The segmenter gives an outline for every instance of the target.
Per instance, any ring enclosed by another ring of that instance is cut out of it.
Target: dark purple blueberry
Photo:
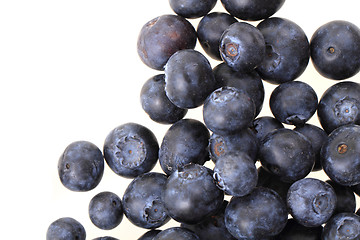
[[[265,138],[266,135],[274,130],[284,128],[284,126],[280,121],[273,117],[267,116],[257,117],[253,122],[253,126],[251,128],[255,134],[258,140],[261,141]]]
[[[143,109],[149,116],[153,121],[164,124],[171,124],[183,118],[187,114],[187,109],[183,109],[178,107],[171,102],[166,95],[165,90],[165,74],[159,74],[147,80],[142,87],[140,94],[141,105]]]
[[[236,88],[230,87],[223,87],[212,92],[206,100],[203,107],[203,118],[206,126],[213,132],[220,135],[233,134],[249,127],[254,119],[255,113],[255,105],[252,99],[243,91]]]
[[[317,95],[315,91],[309,84],[299,81],[292,81],[290,82],[283,83],[276,87],[271,94],[270,99],[270,108],[275,118],[281,122],[287,124],[295,125],[296,126],[305,124],[315,113],[318,105],[318,100]]]
[[[235,152],[233,153],[224,155],[218,158],[215,165],[214,170],[213,176],[219,189],[223,190],[227,195],[238,196],[243,196],[249,194],[256,186],[258,180],[258,176],[256,167],[253,159],[248,156],[246,152]]]
[[[167,180],[166,175],[160,173],[150,172],[141,175],[137,177],[129,184],[124,193],[122,202],[125,215],[130,222],[139,227],[149,229],[154,229],[162,226],[170,220],[161,197],[162,192],[163,193]]]
[[[270,189],[261,187],[257,187],[249,194],[243,197],[232,197],[230,202],[225,211],[225,224],[229,232],[238,239],[256,239],[274,236],[280,233],[286,225],[288,219],[288,215],[285,204],[279,195],[274,191]]]
[[[297,181],[291,185],[288,191],[287,198],[287,206],[289,212],[295,220],[301,224],[306,227],[316,227],[321,225],[328,221],[333,214],[336,206],[336,195],[334,190],[329,184],[318,179],[310,178],[306,178]]]
[[[285,1],[286,0],[250,0],[252,1],[246,0],[221,0],[224,7],[230,14],[242,20],[255,21],[267,18],[271,16],[277,12],[281,8]]]
[[[341,20],[335,20],[327,23],[318,28],[314,33],[310,41],[311,57],[315,69],[324,77],[335,80],[342,80],[353,76],[360,71],[360,29],[352,23]]]
[[[321,236],[323,228],[322,226],[314,227],[306,227],[300,224],[295,220],[293,219],[289,219],[285,227],[282,232],[278,235],[276,239],[279,240],[321,240]]]
[[[207,167],[196,164],[188,164],[172,173],[169,177],[162,195],[162,200],[164,203],[170,217],[181,223],[192,224],[196,224],[218,211],[223,202],[224,194],[217,186],[212,176],[213,172],[209,169]]]
[[[159,162],[162,169],[168,176],[180,167],[190,163],[196,163],[202,165],[209,160],[208,144],[210,136],[209,131],[203,123],[194,119],[182,119],[171,126],[165,134],[162,141],[159,152]]]
[[[222,206],[219,210],[219,211],[212,215],[206,218],[201,222],[197,224],[192,225],[186,224],[181,224],[181,228],[182,227],[189,229],[194,232],[199,236],[200,240],[236,240],[236,238],[231,235],[226,228],[224,220],[224,215],[227,204],[228,206],[228,201],[224,201]]]
[[[323,229],[322,238],[322,240],[356,240],[360,239],[360,216],[357,215],[353,213],[339,213],[331,218],[325,225]]]
[[[334,190],[336,194],[337,201],[336,206],[334,213],[335,214],[346,212],[354,213],[356,209],[356,202],[355,195],[351,188],[349,187],[340,185],[336,183],[331,180],[327,180],[326,183],[330,184]]]
[[[157,229],[154,229],[150,230],[145,233],[136,240],[153,240],[153,239],[157,234],[161,232],[162,231]]]
[[[176,14],[186,18],[198,18],[204,16],[214,8],[218,0],[169,0],[169,4],[172,9]]]
[[[178,227],[172,227],[162,231],[153,238],[152,240],[200,240],[200,238],[192,231],[186,228]]]
[[[255,162],[257,161],[257,157],[259,146],[259,142],[252,130],[248,128],[234,134],[224,135],[220,135],[213,133],[209,140],[209,151],[211,160],[216,164],[217,159],[226,155],[233,153],[240,152],[244,152]]]
[[[317,111],[318,117],[322,127],[328,134],[335,129],[340,126],[351,123],[360,124],[360,84],[355,82],[347,81],[343,81],[329,87],[323,94],[319,102]]]
[[[107,236],[103,237],[99,237],[92,240],[119,240],[119,239]]]
[[[137,42],[137,51],[142,61],[149,67],[158,70],[163,70],[166,63],[171,56],[172,55],[179,50],[184,49],[194,49],[197,39],[196,31],[195,30],[191,23],[181,16],[173,15],[162,15],[151,20],[143,26],[139,34]]]
[[[305,70],[308,64],[310,57],[310,50],[308,38],[302,28],[295,23],[287,19],[274,17],[263,20],[257,27],[264,36],[266,47],[266,53],[263,61],[256,69],[263,80],[267,81],[273,84],[279,84],[291,81],[299,77]]]
[[[222,61],[220,54],[219,48],[221,35],[229,26],[238,21],[234,17],[226,13],[220,12],[212,12],[202,18],[197,27],[197,33],[199,41],[202,47],[207,54],[207,55],[216,60]]]
[[[165,92],[170,101],[180,108],[195,108],[203,104],[206,98],[215,88],[215,80],[211,65],[205,56],[201,53],[192,49],[188,49],[184,50],[180,50],[171,56],[165,67]]]
[[[259,158],[262,165],[266,170],[275,175],[278,176],[281,181],[290,182],[294,182],[307,176],[311,171],[315,162],[315,155],[311,146],[311,144],[305,136],[293,130],[292,130],[286,128],[273,131],[266,135],[260,146],[259,153]]]
[[[245,91],[254,102],[256,107],[255,117],[259,114],[261,110],[263,105],[265,92],[263,83],[261,78],[256,71],[247,72],[237,71],[233,71],[226,63],[222,63],[218,65],[213,69],[218,88],[226,86],[233,87]]]
[[[321,163],[325,172],[329,177],[332,180],[340,185],[349,186],[360,184],[360,125],[349,124],[340,127],[334,130],[329,136],[327,140],[322,147],[321,152]]]
[[[105,230],[109,230],[114,228],[118,226],[121,222],[123,218],[123,209],[121,200],[115,193],[104,191],[106,192],[101,192],[94,196],[91,200],[89,204],[88,210],[91,221],[94,225],[101,229]]]
[[[97,146],[92,143],[85,141],[77,141],[68,145],[64,151],[59,159],[58,164],[58,172],[60,180],[64,186],[70,190],[80,192],[88,191],[94,189],[100,182],[102,178],[104,170],[104,159],[101,150]]]
[[[305,125],[294,128],[294,130],[302,134],[306,137],[307,137],[311,144],[315,154],[315,164],[312,171],[318,171],[322,169],[320,159],[320,151],[323,144],[327,139],[328,136],[325,131],[321,128],[311,124],[305,124]]]
[[[231,67],[234,71],[244,71],[246,72],[254,70],[263,60],[265,55],[265,41],[263,36],[261,32],[255,27],[248,23],[244,22],[237,22],[232,24],[226,29],[222,35],[220,40],[220,44],[219,48],[221,57],[227,65]]]
[[[76,220],[72,218],[68,217],[63,217],[65,218],[60,218],[55,221],[51,223],[47,230],[46,236],[46,240],[85,240],[86,238],[86,232],[82,224]]]
[[[104,145],[104,153],[105,159],[109,167],[118,175],[128,178],[133,178],[147,172],[151,171],[155,165],[158,159],[159,146],[156,137],[152,131],[146,127],[136,123],[125,123],[113,129],[106,137]]]

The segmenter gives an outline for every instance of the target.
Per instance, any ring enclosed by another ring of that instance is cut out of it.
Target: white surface
[[[143,24],[155,17],[164,14],[173,14],[167,0],[144,1],[44,0],[8,0],[0,2],[0,102],[1,116],[0,132],[2,169],[0,179],[2,193],[1,202],[1,217],[3,221],[1,235],[3,239],[45,239],[46,230],[50,223],[58,218],[67,216],[75,218],[83,224],[86,229],[88,239],[108,235],[121,239],[134,240],[147,231],[131,225],[126,218],[115,230],[107,231],[97,229],[89,220],[87,210],[90,199],[97,193],[105,190],[115,192],[121,197],[130,180],[119,177],[106,166],[103,179],[99,186],[90,192],[82,193],[71,192],[62,186],[57,176],[57,161],[64,148],[73,141],[82,140],[91,141],[101,149],[106,136],[116,126],[128,122],[135,122],[145,125],[154,131],[160,142],[169,125],[160,125],[151,121],[140,106],[139,95],[142,85],[147,79],[160,72],[147,68],[140,60],[136,51],[137,36]],[[321,25],[331,20],[340,19],[346,20],[360,26],[360,19],[358,11],[360,5],[357,0],[338,1],[332,0],[306,0],[300,1],[288,0],[275,16],[288,18],[302,27],[310,39],[313,32]],[[310,63],[306,71],[298,80],[309,83],[317,91],[319,99],[327,87],[337,82],[322,77],[316,73]],[[268,104],[269,95],[275,86],[264,83],[266,90],[266,97],[261,115],[270,115]],[[200,108],[189,111],[186,117],[202,120]],[[219,1],[214,11],[225,11]],[[360,82],[359,74],[349,80]],[[316,116],[309,122],[318,125]],[[172,222],[161,229],[178,224]],[[220,63],[210,60],[213,67]],[[198,20],[192,20],[196,28]],[[202,51],[198,43],[196,49]]]

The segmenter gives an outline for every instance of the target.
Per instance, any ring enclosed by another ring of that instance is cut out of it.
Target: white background
[[[124,217],[123,221],[115,230],[107,231],[97,229],[89,220],[87,210],[90,199],[100,191],[112,191],[121,197],[130,180],[122,178],[113,173],[106,164],[104,177],[98,187],[87,193],[72,192],[63,187],[58,178],[57,171],[57,161],[65,147],[73,141],[86,140],[95,143],[101,150],[106,136],[114,127],[127,122],[137,122],[151,129],[157,136],[159,143],[169,126],[157,124],[149,119],[140,106],[139,95],[142,85],[147,79],[160,72],[150,69],[142,63],[137,54],[136,47],[137,36],[142,26],[151,19],[164,14],[173,14],[167,0],[142,1],[46,0],[2,0],[0,4],[0,114],[1,172],[0,176],[1,192],[1,239],[45,239],[47,228],[51,222],[61,217],[73,217],[83,224],[87,232],[87,239],[108,235],[121,239],[134,240],[147,231],[134,226]],[[347,20],[360,26],[359,3],[355,0],[306,0],[300,1],[288,0],[275,16],[288,18],[302,27],[310,39],[314,31],[324,23],[337,19]],[[309,83],[318,93],[319,99],[326,88],[337,82],[320,77],[310,62],[307,71],[297,79]],[[275,86],[265,83],[266,95],[263,110],[260,115],[271,115],[268,106],[268,98]],[[202,120],[201,107],[189,111],[186,117]],[[219,1],[214,11],[225,11]],[[315,115],[309,123],[319,125]],[[360,74],[350,79],[360,83]],[[177,225],[173,221],[160,229]],[[199,20],[190,20],[196,27]],[[220,63],[210,60],[213,67]],[[199,43],[195,49],[202,51]],[[154,171],[160,171],[158,165]]]

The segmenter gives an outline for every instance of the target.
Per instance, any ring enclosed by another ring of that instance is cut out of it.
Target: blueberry
[[[91,220],[94,225],[101,229],[108,230],[112,229],[118,226],[121,222],[123,218],[123,209],[121,199],[114,193],[104,191],[106,192],[101,192],[94,196],[90,201],[88,210],[89,212],[89,216]]]
[[[164,124],[171,124],[183,118],[187,114],[187,109],[183,109],[178,107],[171,102],[166,95],[165,90],[165,74],[159,74],[147,80],[142,87],[140,94],[141,105],[143,109],[149,116],[153,121]]]
[[[186,50],[181,50],[172,55],[165,66],[165,92],[170,101],[180,108],[195,108],[203,104],[206,98],[215,88],[215,78],[210,64],[206,57],[201,53],[192,49],[184,49]]]
[[[333,181],[341,185],[347,186],[351,186],[356,185],[360,183],[360,126],[352,124],[348,124],[340,127],[334,130],[329,136],[327,140],[324,144],[321,150],[321,163],[325,172],[329,177]]]
[[[340,126],[351,123],[360,124],[360,84],[355,82],[347,81],[343,81],[329,87],[323,94],[319,102],[317,112],[320,123],[322,127],[328,134],[335,129]]]
[[[195,163],[203,165],[207,161],[209,160],[208,144],[210,135],[209,131],[203,123],[194,119],[182,119],[171,126],[165,134],[162,141],[159,152],[159,162],[162,169],[165,173],[169,175],[175,171],[179,167],[181,167],[189,163]]]
[[[109,237],[110,236],[107,236],[103,237],[99,237],[92,240],[119,240],[117,238]]]
[[[255,113],[255,105],[253,101],[244,91],[231,87],[223,87],[212,92],[206,100],[203,107],[203,118],[206,126],[213,132],[217,134],[223,135],[230,134],[237,132],[249,127],[254,119]]]
[[[286,0],[254,0],[250,1],[246,0],[221,0],[224,7],[230,14],[242,20],[255,21],[267,18],[271,16],[277,12],[281,8],[285,1]]]
[[[58,173],[61,181],[64,186],[70,190],[75,191],[88,191],[94,189],[100,182],[102,178],[104,170],[104,159],[101,150],[97,146],[92,143],[85,141],[77,141],[68,145],[61,156],[58,162]]]
[[[136,240],[153,240],[153,239],[157,234],[161,232],[162,231],[157,229],[154,229],[150,230],[145,233]]]
[[[311,146],[311,144],[305,136],[293,130],[285,128],[273,131],[266,136],[260,146],[259,153],[259,158],[262,165],[269,172],[279,177],[281,181],[290,182],[294,182],[307,176],[312,170],[315,160],[315,155]]]
[[[278,235],[276,239],[279,240],[321,240],[321,237],[323,228],[322,226],[314,227],[306,227],[300,224],[295,220],[293,219],[289,219],[285,227],[282,232]]]
[[[164,190],[167,181],[167,177],[163,174],[159,173],[152,172],[148,173],[145,173],[135,178],[127,187],[123,196],[123,206],[125,215],[130,222],[139,227],[149,229],[154,229],[163,225],[170,220],[161,197],[161,195]]]
[[[284,128],[284,126],[280,121],[273,117],[267,116],[261,116],[263,117],[259,117],[254,120],[251,128],[255,134],[258,140],[261,141],[265,138],[266,135],[274,130]]]
[[[294,128],[294,130],[304,135],[310,142],[315,154],[315,164],[312,171],[318,171],[322,169],[321,163],[320,160],[320,151],[323,144],[327,139],[328,136],[325,131],[321,128],[311,124],[305,124],[305,125]]]
[[[201,46],[208,56],[216,60],[222,61],[220,54],[219,48],[220,40],[222,34],[229,26],[238,21],[234,17],[226,13],[220,12],[211,12],[202,18],[197,27],[197,33],[199,41]]]
[[[221,57],[227,65],[228,64],[234,71],[250,71],[255,69],[262,61],[265,55],[265,41],[263,36],[261,32],[255,27],[248,23],[244,22],[237,22],[230,25],[223,33],[220,40],[220,44],[219,48]]]
[[[60,218],[55,221],[51,223],[47,230],[46,236],[46,240],[85,240],[86,238],[86,232],[82,224],[76,220],[72,218],[68,217],[63,217],[65,218]]]
[[[289,212],[295,220],[304,226],[309,227],[315,227],[319,226],[328,221],[334,212],[336,204],[336,196],[335,192],[331,186],[325,182],[318,179],[310,178],[306,178],[297,181],[291,185],[288,191],[287,198],[287,205]]]
[[[280,233],[286,225],[288,219],[288,215],[285,204],[279,195],[274,191],[270,189],[261,187],[257,187],[249,194],[243,197],[232,197],[225,211],[225,224],[229,232],[238,239],[256,239],[274,236]]]
[[[110,168],[118,175],[128,178],[133,178],[153,169],[158,159],[159,146],[156,138],[152,131],[144,126],[136,123],[125,123],[113,129],[106,137],[104,145],[104,153],[105,159]]]
[[[224,135],[219,135],[214,133],[210,136],[209,143],[209,151],[211,160],[216,164],[217,159],[226,155],[233,153],[240,152],[244,152],[255,162],[257,161],[257,157],[259,146],[258,140],[252,130],[248,128],[234,134]]]
[[[180,227],[172,227],[162,231],[153,238],[152,240],[200,240],[198,236],[195,233],[188,229]]]
[[[336,183],[331,180],[327,180],[326,183],[330,184],[333,188],[336,194],[337,201],[335,209],[334,214],[336,214],[344,212],[349,212],[354,213],[356,209],[356,201],[354,193],[350,187],[340,185]]]
[[[313,116],[316,111],[318,104],[318,100],[317,95],[315,91],[311,86],[306,83],[299,81],[292,81],[281,84],[275,88],[271,94],[270,99],[270,108],[275,118],[281,122],[287,124],[296,125],[303,125]]]
[[[201,17],[205,15],[209,12],[215,7],[217,0],[200,0],[202,1],[194,0],[169,0],[170,6],[175,13],[183,17],[188,18],[197,18]]]
[[[326,224],[324,227],[322,235],[322,240],[340,240],[344,239],[349,240],[356,240],[360,239],[360,217],[353,213],[339,213],[331,218]]]
[[[310,41],[311,57],[315,69],[324,77],[335,80],[342,80],[353,76],[360,71],[360,29],[352,23],[341,20],[335,20],[327,23],[318,28],[314,33]]]
[[[148,67],[158,70],[163,70],[166,63],[171,56],[172,55],[179,50],[184,49],[192,49],[196,46],[197,36],[195,30],[191,23],[181,16],[175,15],[162,15],[147,22],[140,31],[137,42],[137,51],[140,58]]]
[[[257,170],[253,160],[246,153],[242,152],[236,152],[231,154],[227,154],[218,158],[215,165],[214,172],[213,176],[216,182],[217,186],[227,194],[234,196],[243,196],[249,194],[256,186],[258,178]]]
[[[222,63],[217,65],[213,70],[217,84],[217,88],[225,86],[233,87],[245,91],[254,102],[256,107],[255,117],[259,114],[261,110],[263,105],[265,92],[263,82],[259,74],[255,71],[247,72],[237,71],[233,71],[226,63]]]
[[[224,201],[222,206],[219,210],[219,211],[212,215],[206,218],[201,222],[197,224],[192,225],[186,224],[181,224],[181,228],[182,227],[189,229],[194,232],[199,236],[200,240],[220,240],[218,239],[227,240],[236,240],[228,231],[226,228],[224,220],[224,215],[227,204],[228,206],[228,201]]]
[[[217,212],[223,203],[224,195],[223,191],[218,189],[212,176],[213,172],[209,169],[207,167],[196,164],[188,164],[172,173],[169,177],[163,192],[162,198],[169,215],[175,220],[181,223],[192,224],[196,224],[200,222],[205,218]]]
[[[295,23],[287,19],[274,17],[266,19],[259,23],[257,27],[263,35],[266,43],[266,52],[265,57],[261,64],[256,69],[263,80],[273,84],[279,84],[291,81],[299,77],[305,70],[308,64],[310,57],[310,50],[308,38],[302,28]]]

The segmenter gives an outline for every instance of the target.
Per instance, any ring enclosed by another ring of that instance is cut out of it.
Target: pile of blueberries
[[[285,0],[220,0],[227,12],[211,12],[217,0],[169,0],[170,5],[176,14],[162,15],[147,22],[140,31],[137,45],[139,57],[148,67],[165,72],[151,78],[143,84],[140,96],[142,108],[154,122],[171,125],[159,144],[152,130],[136,123],[125,123],[112,130],[106,138],[102,151],[92,143],[84,141],[73,142],[65,150],[58,161],[58,174],[63,185],[73,191],[90,191],[98,185],[103,175],[105,162],[118,176],[132,179],[122,198],[111,192],[102,192],[93,197],[89,205],[89,216],[94,225],[102,229],[112,229],[119,225],[125,215],[128,220],[138,227],[150,230],[137,240],[228,240],[232,239],[247,240],[313,240],[360,239],[360,217],[356,213],[355,194],[360,195],[360,84],[352,81],[336,81],[319,99],[311,86],[296,79],[302,74],[311,60],[319,74],[331,80],[344,80],[360,72],[360,29],[348,21],[331,21],[318,28],[310,40],[297,24],[287,19],[271,16],[283,6]],[[61,218],[50,224],[47,233],[47,240],[73,239],[82,240],[86,235],[84,227],[73,218]],[[264,81],[278,85],[271,94],[269,106],[273,115],[258,117],[264,101]],[[203,122],[195,119],[184,118],[188,110],[203,107]],[[311,171],[325,171],[328,181],[307,177]],[[161,230],[159,229],[171,219],[179,222],[179,226]],[[317,112],[321,127],[306,123]],[[212,69],[207,57],[223,62]],[[188,19],[201,18],[196,30]],[[194,49],[198,40],[207,56]],[[158,162],[164,173],[151,171]],[[203,165],[208,161],[215,163],[213,170]],[[261,21],[256,27],[250,21]],[[95,239],[115,239],[110,236]]]

